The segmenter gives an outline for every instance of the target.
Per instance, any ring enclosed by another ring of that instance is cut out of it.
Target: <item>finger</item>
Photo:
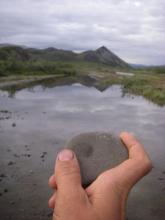
[[[127,148],[129,152],[129,158],[138,158],[147,157],[147,155],[142,145],[142,144],[139,143],[135,137],[131,134],[127,132],[122,132],[120,135],[120,137],[123,143],[124,143]]]
[[[49,179],[49,184],[50,188],[55,189],[57,189],[56,179],[54,173]]]
[[[58,191],[63,193],[63,195],[67,195],[71,197],[76,195],[78,189],[82,188],[81,185],[81,178],[79,165],[77,160],[76,156],[73,151],[66,149],[59,153],[56,161],[55,170],[56,181],[58,189]]]
[[[140,179],[145,175],[152,169],[152,165],[151,161],[148,156],[143,147],[136,139],[133,135],[126,132],[122,132],[120,136],[121,140],[123,141],[129,152],[129,159],[125,161],[116,167],[110,170],[111,175],[113,173],[116,178],[116,179],[120,179],[121,181],[126,183],[126,184],[131,186],[133,185]]]
[[[48,204],[50,208],[54,209],[55,205],[56,193],[54,193],[49,200]]]
[[[117,180],[120,180],[120,183],[117,185],[122,185],[128,188],[129,189],[137,182],[148,173],[152,168],[151,162],[144,159],[139,160],[128,159],[113,169],[111,169],[111,173],[112,175],[113,173]]]
[[[129,152],[129,159],[126,160],[117,166],[107,171],[101,175],[101,180],[104,175],[103,182],[103,186],[105,182],[109,184],[109,182],[116,182],[115,186],[120,186],[120,185],[124,186],[128,188],[132,187],[135,183],[139,180],[151,170],[152,166],[151,162],[148,156],[143,147],[136,139],[133,135],[126,132],[122,132],[120,136],[121,139],[127,148]]]

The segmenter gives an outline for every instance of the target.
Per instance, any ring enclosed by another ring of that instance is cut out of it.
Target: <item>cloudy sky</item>
[[[104,45],[126,61],[131,63],[154,64],[165,64],[165,0],[0,0],[0,43],[10,43],[42,48],[53,46],[53,47],[78,51],[82,51],[90,49],[95,49],[103,45]]]

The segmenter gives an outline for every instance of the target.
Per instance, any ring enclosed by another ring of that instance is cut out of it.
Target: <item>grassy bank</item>
[[[165,77],[155,76],[142,76],[136,75],[136,76],[130,79],[123,79],[124,91],[124,92],[128,92],[144,96],[146,98],[156,103],[161,106],[165,105]]]
[[[33,75],[33,76],[38,75],[74,75],[77,73],[76,72],[73,65],[68,63],[43,61],[0,61],[0,77],[12,76],[16,76],[19,77]]]
[[[103,83],[106,85],[119,84],[123,85],[123,92],[126,93],[130,93],[143,96],[149,100],[161,106],[164,106],[165,104],[165,75],[149,73],[145,74],[136,73],[133,77],[128,77],[118,76],[114,74],[113,74],[105,79],[103,79]]]

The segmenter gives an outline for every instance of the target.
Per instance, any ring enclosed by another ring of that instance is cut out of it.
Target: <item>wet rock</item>
[[[1,196],[4,194],[0,193],[0,197]]]
[[[44,159],[47,154],[47,152],[43,152],[41,156],[40,157],[40,158]],[[41,160],[43,161],[45,160]]]
[[[13,205],[16,203],[14,201],[10,201],[10,204]]]
[[[0,110],[1,113],[11,113],[7,110]]]
[[[8,191],[8,189],[6,187],[4,190],[4,193],[7,193]]]
[[[128,156],[127,150],[119,139],[119,138],[109,133],[91,132],[87,133],[81,134],[73,138],[71,141],[66,144],[67,148],[72,149],[75,153],[79,161],[82,178],[82,184],[85,188],[87,186],[95,180],[99,174],[108,169],[114,167],[124,161]]]
[[[0,173],[0,178],[5,178],[6,176],[6,175],[2,173],[1,175]]]
[[[0,182],[4,180],[3,179],[7,177],[5,174],[1,174],[0,177]]]
[[[11,112],[10,112],[7,110],[0,110],[0,120],[4,120],[12,118],[11,117]]]
[[[16,123],[12,123],[12,127],[16,127]]]
[[[31,154],[22,154],[22,156],[27,157],[31,157]]]
[[[12,161],[11,160],[8,164],[8,166],[14,165],[16,163]]]
[[[29,147],[27,146],[29,145],[25,145],[26,151],[30,151]]]
[[[21,157],[17,154],[12,155],[17,158]]]

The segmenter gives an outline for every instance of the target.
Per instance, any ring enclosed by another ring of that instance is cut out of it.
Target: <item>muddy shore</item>
[[[1,151],[0,158],[1,163],[0,170],[0,215],[2,220],[11,220],[15,219],[28,220],[40,219],[44,220],[51,219],[52,214],[52,210],[48,208],[48,199],[52,192],[51,191],[48,186],[48,178],[53,172],[55,157],[60,148],[64,147],[65,140],[54,136],[43,138],[41,134],[37,136],[30,132],[20,133],[20,122],[28,119],[28,112],[21,114],[8,112],[2,113],[1,111],[0,132],[0,137],[1,141],[0,146]],[[9,126],[6,132],[4,127],[5,124]]]

